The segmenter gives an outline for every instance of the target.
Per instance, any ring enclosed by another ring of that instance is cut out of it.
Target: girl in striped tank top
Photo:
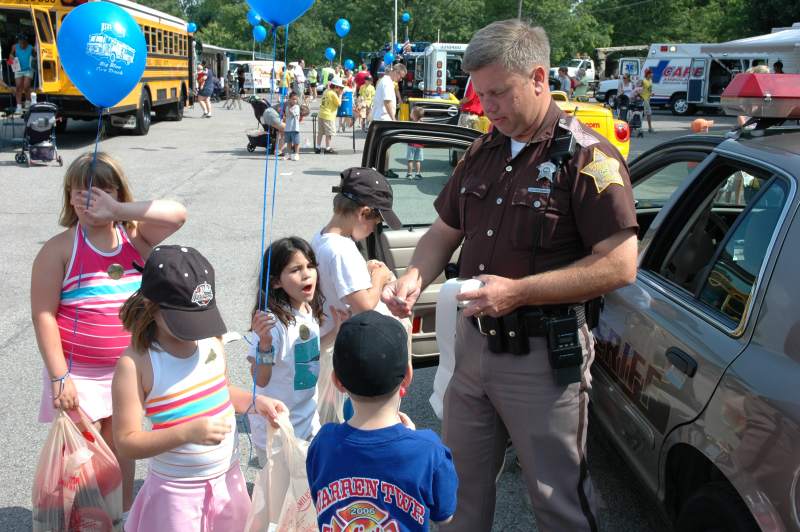
[[[186,218],[184,206],[171,201],[152,201],[134,202],[127,179],[119,164],[106,153],[97,154],[91,193],[87,192],[93,154],[87,152],[76,159],[65,173],[63,205],[59,223],[67,229],[45,243],[33,264],[31,286],[32,319],[44,365],[42,397],[38,420],[46,423],[52,420],[56,409],[71,410],[80,406],[97,426],[109,445],[114,450],[111,434],[111,382],[116,362],[128,345],[130,336],[123,328],[118,314],[123,302],[139,288],[141,274],[133,267],[134,262],[143,263],[152,247],[181,227]],[[132,461],[120,460],[123,476],[123,508],[129,508],[133,497],[134,465]]]
[[[150,458],[149,472],[135,500],[125,527],[126,532],[237,531],[244,529],[251,501],[240,468],[235,429],[235,412],[244,413],[254,404],[256,412],[272,421],[287,408],[279,401],[260,395],[254,399],[251,394],[228,383],[222,340],[226,328],[217,309],[213,268],[201,254],[192,248],[176,246],[157,246],[144,265],[141,287],[123,306],[120,315],[124,326],[131,334],[131,345],[119,361],[113,381],[114,435],[120,454],[131,459]],[[152,430],[142,430],[143,417],[148,418]]]

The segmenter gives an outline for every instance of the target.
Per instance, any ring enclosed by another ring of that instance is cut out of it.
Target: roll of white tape
[[[455,296],[461,293],[476,290],[483,286],[482,282],[477,279],[450,279],[443,284],[439,292],[436,309],[436,337],[440,354],[439,363],[433,383],[433,392],[429,401],[438,419],[443,419],[443,400],[448,385],[453,375],[455,364],[455,340],[457,313],[457,308],[462,308],[469,302],[458,302]]]

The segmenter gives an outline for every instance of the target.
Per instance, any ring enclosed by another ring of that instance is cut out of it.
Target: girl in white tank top
[[[221,335],[227,330],[216,307],[213,267],[195,249],[177,246],[160,246],[154,249],[143,269],[141,289],[124,304],[120,313],[124,327],[131,332],[131,344],[118,363],[113,382],[114,434],[118,452],[132,459],[150,458],[149,472],[136,498],[125,526],[126,532],[221,530],[243,530],[250,507],[250,501],[239,465],[235,413],[245,413],[252,405],[258,413],[272,420],[286,408],[282,403],[264,396],[257,397],[228,383]],[[143,416],[148,418],[152,430],[142,430]]]

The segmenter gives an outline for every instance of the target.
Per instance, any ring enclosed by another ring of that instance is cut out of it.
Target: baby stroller
[[[56,117],[58,109],[54,104],[46,102],[32,104],[29,110],[25,125],[22,147],[15,157],[15,161],[19,164],[26,164],[30,167],[34,164],[46,165],[56,161],[59,166],[63,166],[63,161],[57,150],[55,129],[57,121]]]
[[[635,133],[637,137],[643,137],[642,124],[644,109],[644,100],[635,93],[632,99],[626,95],[621,95],[616,98],[616,106],[619,119],[627,122],[631,131],[631,136]]]
[[[247,151],[253,153],[257,147],[262,147],[267,149],[268,153],[272,152],[277,141],[278,132],[274,127],[281,123],[280,117],[275,109],[264,99],[253,96],[248,102],[253,109],[255,117],[258,122],[258,128],[254,130],[250,130],[246,132],[248,138]]]

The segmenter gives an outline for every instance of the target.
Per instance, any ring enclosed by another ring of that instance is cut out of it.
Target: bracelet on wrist
[[[50,379],[51,383],[59,382],[59,381],[63,382],[70,375],[70,371],[68,369],[63,376],[54,378],[52,376]]]
[[[256,363],[261,364],[274,365],[274,346],[270,346],[270,348],[266,351],[262,351],[258,345],[256,347]]]

